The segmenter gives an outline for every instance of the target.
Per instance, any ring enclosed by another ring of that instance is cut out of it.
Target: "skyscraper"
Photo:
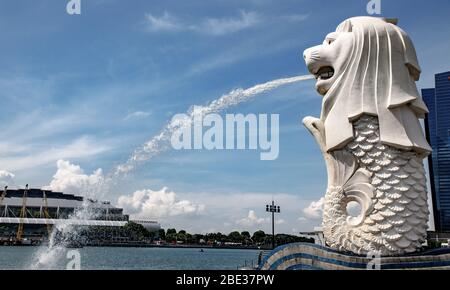
[[[425,121],[425,126],[427,138],[432,147],[433,151],[429,157],[430,183],[432,191],[433,201],[433,206],[435,227],[436,231],[445,232],[450,232],[450,71],[441,73],[435,75],[435,88],[425,89],[422,90],[422,96],[429,109],[429,113]]]

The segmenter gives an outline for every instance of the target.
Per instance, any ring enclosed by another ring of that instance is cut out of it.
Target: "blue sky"
[[[273,0],[231,1],[154,1],[82,0],[82,14],[70,16],[65,12],[66,0],[14,1],[0,0],[1,65],[0,74],[0,170],[14,174],[7,182],[14,188],[28,183],[33,187],[53,185],[55,189],[77,192],[83,186],[91,184],[125,161],[135,149],[158,133],[174,114],[184,112],[192,105],[203,105],[236,88],[245,88],[274,79],[307,74],[301,55],[304,49],[317,44],[345,18],[367,14],[365,0],[341,1]],[[306,115],[319,115],[321,99],[314,90],[314,81],[306,81],[280,88],[226,111],[230,113],[257,113],[280,114],[280,154],[278,160],[261,162],[257,151],[168,151],[147,162],[102,197],[117,204],[119,196],[129,212],[159,219],[162,224],[199,232],[270,228],[263,207],[273,196],[282,207],[278,229],[284,232],[308,231],[321,222],[314,214],[305,214],[304,209],[323,195],[326,183],[325,168],[315,143],[299,121]],[[450,25],[449,21],[450,3],[446,1],[382,1],[382,17],[399,17],[399,25],[412,37],[423,72],[418,88],[433,86],[433,73],[449,70],[450,61]],[[135,200],[145,202],[145,206],[132,207]]]

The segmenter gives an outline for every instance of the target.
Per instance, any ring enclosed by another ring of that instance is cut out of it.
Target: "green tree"
[[[171,228],[169,229],[168,229],[166,233],[167,235],[172,234],[172,235],[177,233],[176,229],[172,228]]]
[[[186,235],[186,242],[190,244],[195,244],[196,242],[192,235],[188,233]]]
[[[251,238],[251,236],[249,232],[248,231],[245,231],[241,232],[241,234],[244,244],[247,245],[252,243]]]
[[[203,240],[206,242],[207,238],[206,239],[205,235],[199,234],[194,234],[192,238],[194,241],[194,243],[200,244],[200,241]]]
[[[259,230],[255,232],[254,233],[252,237],[252,240],[256,243],[260,243],[264,242],[264,241],[266,237],[266,235],[264,231],[260,230]]]
[[[228,240],[228,237],[219,232],[215,233],[208,233],[206,236],[207,241],[212,242],[223,242]]]
[[[176,229],[172,228],[171,229],[167,229],[166,234],[166,241],[169,242],[176,242],[177,238],[177,233]]]
[[[235,231],[231,232],[228,236],[228,238],[231,242],[238,243],[242,242],[243,238],[241,234],[237,231]]]
[[[143,240],[141,239],[147,238],[151,236],[149,231],[142,225],[131,221],[129,221],[123,228],[124,231],[133,238],[139,240]]]
[[[251,238],[251,236],[249,232],[247,231],[243,231],[242,233],[241,231],[241,236],[245,239],[247,240]]]
[[[186,231],[182,230],[180,230],[177,234],[176,236],[178,241],[182,241],[185,242],[186,240]]]
[[[440,248],[442,245],[443,244],[439,241],[433,240],[428,240],[428,247],[432,249],[435,248]]]
[[[159,229],[158,234],[158,235],[161,240],[165,240],[166,238],[166,234],[164,229]]]

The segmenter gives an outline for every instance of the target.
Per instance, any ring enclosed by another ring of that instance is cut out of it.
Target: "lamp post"
[[[274,214],[276,213],[280,213],[280,206],[277,206],[275,205],[273,199],[271,205],[266,205],[266,212],[271,212],[272,216],[272,249],[276,248],[275,247],[275,236],[274,219]]]

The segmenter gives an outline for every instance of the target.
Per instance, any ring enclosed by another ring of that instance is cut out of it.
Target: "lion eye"
[[[325,43],[329,45],[335,41],[335,39],[333,38],[326,38],[325,41]]]
[[[325,37],[324,44],[329,45],[331,44],[337,39],[338,35],[336,32],[331,32],[333,33],[330,33]]]

